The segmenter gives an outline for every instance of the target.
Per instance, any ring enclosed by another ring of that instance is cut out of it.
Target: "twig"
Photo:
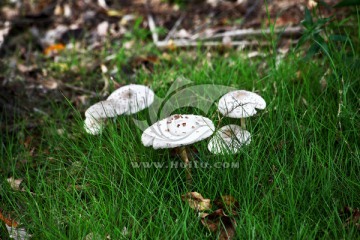
[[[269,34],[271,33],[271,29],[263,29],[265,30],[259,29],[237,29],[239,30],[234,30],[228,31],[223,33],[215,34],[211,36],[200,38],[198,39],[204,40],[211,39],[215,39],[227,37],[240,37],[257,36],[265,34]],[[289,27],[285,29],[277,29],[276,28],[275,33],[282,33],[283,35],[287,35],[300,34],[302,31],[302,27],[298,26],[294,27]]]
[[[185,16],[185,14],[182,14],[176,22],[172,28],[169,32],[164,40],[165,41],[169,41],[173,36],[175,32],[183,20]]]
[[[156,45],[159,40],[159,37],[156,31],[156,26],[153,16],[152,17],[150,10],[151,12],[150,7],[150,0],[147,0],[146,2],[146,6],[145,6],[147,10],[148,14],[148,22],[150,30],[152,35],[153,41]]]
[[[86,93],[91,95],[92,96],[97,96],[97,94],[95,92],[79,87],[71,85],[64,83],[61,84],[61,85],[67,88],[77,91]]]
[[[223,44],[222,42],[216,41],[207,41],[201,42],[203,41],[192,41],[184,39],[178,39],[180,40],[166,41],[159,41],[155,43],[158,48],[168,48],[172,46],[177,47],[191,47],[202,46],[211,47],[222,46]],[[231,46],[238,46],[245,47],[259,45],[259,43],[257,42],[243,40],[245,41],[235,41],[231,42]],[[266,43],[261,43],[262,46],[269,45]]]

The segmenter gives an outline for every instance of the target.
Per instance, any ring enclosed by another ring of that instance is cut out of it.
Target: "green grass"
[[[213,163],[218,162],[239,163],[237,168],[203,168],[193,169],[193,190],[199,192],[206,198],[214,199],[222,195],[233,195],[241,205],[237,215],[237,239],[360,239],[359,232],[354,224],[344,225],[346,218],[340,213],[344,206],[360,207],[359,112],[359,69],[353,66],[359,62],[358,49],[349,50],[349,43],[344,43],[339,48],[334,44],[329,55],[304,62],[297,51],[292,51],[277,68],[274,63],[275,56],[269,54],[267,59],[247,59],[238,52],[230,52],[229,57],[213,52],[210,60],[200,49],[192,53],[181,51],[173,52],[169,61],[162,60],[154,68],[153,74],[142,70],[137,71],[134,79],[117,78],[120,83],[148,83],[159,97],[164,97],[173,80],[178,76],[184,76],[197,84],[220,84],[248,90],[257,90],[267,103],[267,108],[248,120],[247,127],[252,135],[252,142],[235,155],[217,156],[208,153],[206,140],[194,145],[198,151],[193,157],[199,161]],[[18,143],[31,133],[23,128],[15,133],[8,132],[1,146],[0,208],[18,220],[32,234],[34,239],[82,239],[91,232],[101,240],[109,235],[113,239],[213,239],[216,235],[208,231],[201,223],[196,213],[181,200],[181,195],[187,192],[184,169],[156,168],[133,168],[131,162],[181,162],[180,158],[173,155],[171,150],[154,150],[141,145],[141,133],[130,117],[119,117],[109,122],[103,134],[99,136],[86,135],[82,127],[82,114],[64,99],[64,103],[52,103],[54,112],[42,122],[40,135],[30,148]],[[81,71],[83,86],[90,86],[101,78],[101,72],[88,73]],[[22,186],[24,191],[13,191],[5,180],[10,176],[24,179]],[[119,50],[119,56],[108,64],[121,66],[131,54]],[[327,86],[322,92],[319,81],[328,69]],[[179,113],[202,113],[198,109],[178,109]],[[212,105],[206,117],[216,116],[216,106]],[[146,110],[134,117],[145,120],[147,115]],[[233,119],[225,119],[222,124],[240,122]],[[75,56],[69,64],[74,64],[82,60]],[[125,238],[122,233],[125,226],[129,232]],[[218,124],[218,117],[213,117],[214,124]],[[60,135],[58,129],[64,129],[64,133]],[[353,57],[344,61],[346,55]],[[151,52],[160,55],[155,49]]]

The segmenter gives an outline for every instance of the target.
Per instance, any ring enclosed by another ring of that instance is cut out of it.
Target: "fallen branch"
[[[159,40],[158,33],[157,35],[156,29],[156,25],[154,19],[151,14],[150,9],[150,0],[147,0],[145,5],[148,13],[148,22],[149,28],[151,32],[153,40],[154,43],[156,44]]]
[[[258,36],[272,33],[272,30],[268,28],[269,29],[242,29],[227,31],[225,32],[212,35],[213,36],[200,37],[200,35],[196,35],[192,37],[192,40],[198,39],[200,40],[217,39],[227,37],[241,37]],[[283,29],[275,29],[274,32],[275,34],[292,35],[297,34],[301,34],[302,32],[302,28],[301,26],[298,26],[294,27],[290,27]]]
[[[161,41],[155,42],[155,45],[159,48],[183,47],[190,47],[203,46],[208,47],[225,46],[222,42],[216,41],[194,41],[183,39],[178,39],[180,40]],[[238,46],[243,47],[256,46],[260,45],[263,46],[270,45],[266,43],[263,43],[260,44],[256,41],[249,41],[243,40],[245,41],[233,41],[229,44],[226,46]]]

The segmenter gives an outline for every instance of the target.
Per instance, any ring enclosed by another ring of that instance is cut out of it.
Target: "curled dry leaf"
[[[236,226],[236,222],[234,218],[229,216],[224,213],[223,209],[219,209],[214,212],[210,214],[204,213],[201,216],[201,223],[206,227],[212,232],[219,232],[219,238],[217,239],[224,240],[229,240],[234,238],[235,237],[236,229],[235,231]]]
[[[7,181],[10,185],[12,189],[17,191],[20,190],[20,184],[22,183],[23,179],[14,179],[14,177],[11,177],[7,179]]]
[[[190,208],[194,209],[198,211],[205,211],[211,209],[211,206],[210,199],[204,199],[203,197],[200,193],[196,192],[189,192],[183,195],[182,196],[182,200],[188,202]]]
[[[0,221],[3,221],[7,226],[16,227],[18,226],[18,223],[16,221],[6,217],[2,214],[1,209],[0,212]]]

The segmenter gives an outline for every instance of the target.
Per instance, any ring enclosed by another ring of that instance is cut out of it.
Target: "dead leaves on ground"
[[[18,223],[14,220],[5,216],[4,215],[1,211],[0,209],[0,220],[4,222],[7,226],[16,227],[18,226]]]
[[[4,222],[7,230],[9,234],[9,238],[11,239],[20,240],[25,240],[30,238],[32,236],[26,232],[25,228],[23,228],[19,227],[19,223],[12,219],[4,215],[0,209],[0,221]]]
[[[211,206],[210,199],[204,199],[202,195],[200,193],[194,192],[189,192],[183,195],[182,196],[182,200],[185,201],[189,204],[190,208],[194,209],[194,210],[202,212],[202,211],[206,211],[211,209]]]
[[[341,213],[342,217],[343,215],[345,219],[346,218],[344,225],[345,226],[355,226],[359,231],[360,229],[360,209],[358,208],[353,208],[349,206],[345,206]]]
[[[23,191],[23,189],[20,189],[20,184],[22,183],[23,179],[16,179],[13,177],[11,177],[7,179],[7,181],[12,189],[16,191]]]
[[[219,239],[223,240],[228,239],[234,239],[236,232],[236,221],[234,217],[238,215],[238,211],[240,207],[238,202],[233,196],[229,195],[222,196],[214,200],[214,205],[219,208],[211,213],[210,213],[212,206],[210,199],[205,199],[200,193],[196,192],[189,192],[181,196],[183,201],[187,202],[191,208],[200,213],[200,219],[202,224],[208,229],[212,232],[219,234]]]
[[[219,232],[219,240],[223,240],[232,239],[235,237],[236,231],[236,222],[234,218],[225,214],[223,209],[217,209],[217,210],[210,214],[204,213],[201,214],[201,223],[205,226],[212,232],[216,233]]]

